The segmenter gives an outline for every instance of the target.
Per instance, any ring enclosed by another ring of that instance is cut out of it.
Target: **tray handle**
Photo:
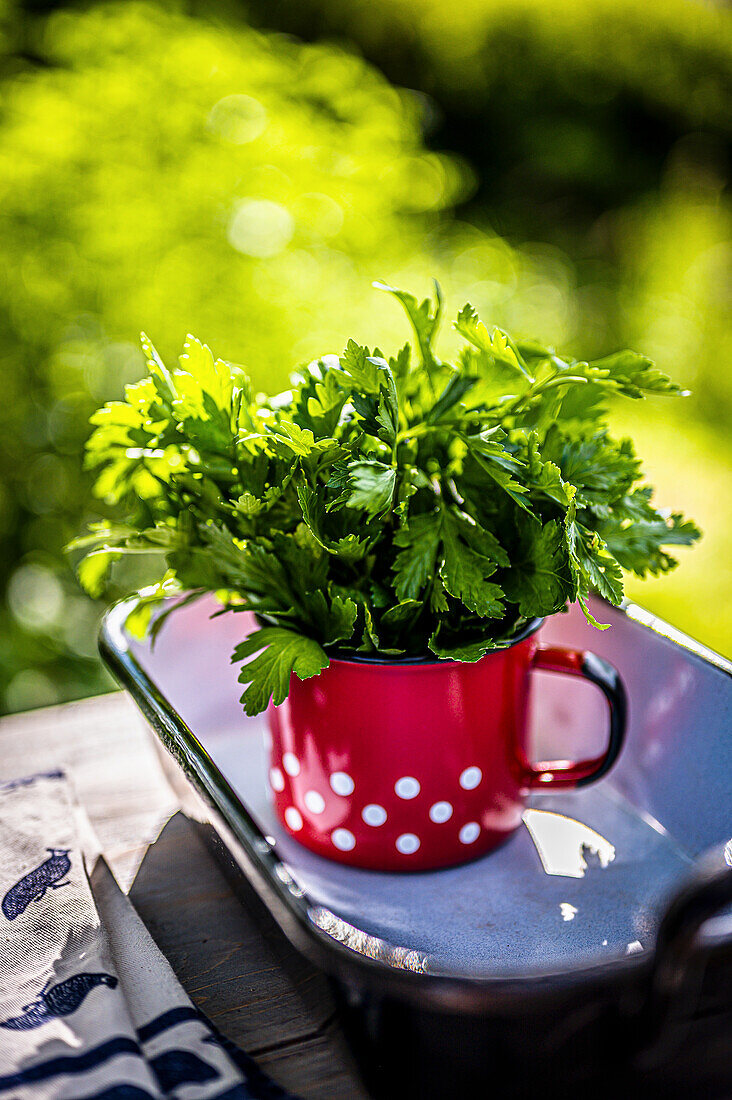
[[[698,936],[701,928],[707,921],[732,904],[732,840],[722,850],[718,847],[704,855],[697,863],[693,872],[669,904],[659,928],[646,1008],[648,1025],[640,1061],[644,1065],[652,1065],[663,1058],[671,1045],[676,1045],[681,1037],[673,1025],[691,1016],[699,993],[707,956],[699,949]]]

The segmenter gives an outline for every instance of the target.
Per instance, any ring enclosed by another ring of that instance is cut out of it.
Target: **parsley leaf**
[[[292,673],[302,680],[317,675],[329,665],[329,659],[320,645],[314,640],[294,631],[280,627],[266,627],[254,632],[235,648],[232,658],[233,664],[246,661],[239,676],[239,682],[248,685],[241,698],[246,713],[251,716],[263,712],[271,702],[278,705],[284,701],[289,691],[290,680]],[[253,660],[247,661],[254,653],[258,654]]]
[[[561,526],[557,521],[553,520],[542,526],[530,523],[524,524],[519,552],[513,559],[510,567],[501,578],[507,600],[518,605],[520,614],[528,618],[538,617],[561,610],[572,597],[573,587],[565,545],[565,536]]]
[[[401,302],[412,325],[421,354],[423,367],[429,372],[434,371],[441,365],[435,356],[432,345],[438,328],[442,309],[442,295],[439,285],[435,280],[435,305],[426,299],[419,303],[413,295],[381,282],[374,282],[373,287],[389,292]]]
[[[444,555],[440,573],[445,588],[449,594],[461,600],[466,608],[483,618],[499,618],[504,610],[501,600],[503,593],[501,587],[488,581],[497,569],[495,561],[477,551],[471,544],[472,540],[466,533],[465,528],[452,512],[446,511],[442,518],[442,534]]]
[[[359,508],[374,516],[382,516],[392,508],[397,469],[375,460],[351,462],[348,467],[349,481],[351,488],[347,503],[350,508]]]
[[[436,559],[441,540],[441,526],[439,513],[428,513],[415,516],[394,534],[394,544],[398,549],[392,567],[395,574],[395,590],[400,601],[418,598],[430,579],[434,576]]]

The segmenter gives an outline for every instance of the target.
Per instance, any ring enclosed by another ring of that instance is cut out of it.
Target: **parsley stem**
[[[396,438],[396,442],[399,443],[405,439],[418,437],[426,434],[430,432],[442,431],[458,427],[466,421],[474,420],[477,418],[468,414],[460,418],[443,419],[436,423],[429,423],[426,421],[420,421],[401,431]]]
[[[432,425],[425,422],[420,422],[408,428],[403,430],[397,434],[395,443],[396,445],[408,438],[414,438],[426,434],[427,432],[437,430],[445,425]]]
[[[589,382],[587,378],[582,376],[568,375],[555,375],[543,382],[533,390],[534,395],[540,392],[566,384],[585,384]]]

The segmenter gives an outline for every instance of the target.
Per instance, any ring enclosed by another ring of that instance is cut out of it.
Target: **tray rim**
[[[464,1012],[481,1012],[500,1003],[507,1010],[525,1008],[525,996],[553,998],[589,983],[625,986],[649,980],[655,965],[656,945],[647,951],[606,960],[594,960],[570,969],[534,969],[511,975],[473,975],[435,971],[415,971],[363,953],[340,941],[317,924],[313,915],[325,907],[314,905],[293,881],[283,861],[198,739],[137,660],[123,625],[145,590],[115,603],[103,617],[98,640],[101,656],[119,683],[127,691],[204,806],[220,842],[254,888],[289,941],[309,959],[352,988],[358,975],[360,985],[417,1003]],[[626,598],[619,607],[598,601],[682,649],[732,678],[732,662]],[[710,958],[725,951],[732,939],[727,937],[702,951]],[[380,940],[386,952],[400,950]]]

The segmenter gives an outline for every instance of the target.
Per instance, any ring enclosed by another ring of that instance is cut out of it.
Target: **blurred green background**
[[[660,502],[688,512],[705,530],[705,539],[669,578],[628,586],[633,597],[716,649],[730,654],[725,620],[732,589],[729,490],[732,469],[729,156],[732,127],[732,19],[728,8],[687,0],[465,0],[458,6],[432,0],[263,0],[234,2],[64,4],[0,0],[0,373],[0,707],[7,712],[88,694],[109,685],[94,652],[99,608],[81,596],[61,547],[94,512],[80,458],[91,411],[144,371],[136,334],[144,328],[165,356],[175,356],[189,330],[247,369],[262,387],[280,388],[292,367],[316,354],[340,350],[348,336],[385,345],[406,335],[397,307],[369,287],[375,277],[427,293],[431,276],[439,277],[453,314],[468,297],[487,320],[586,357],[633,345],[694,391],[685,401],[617,405],[614,423],[635,436]]]

